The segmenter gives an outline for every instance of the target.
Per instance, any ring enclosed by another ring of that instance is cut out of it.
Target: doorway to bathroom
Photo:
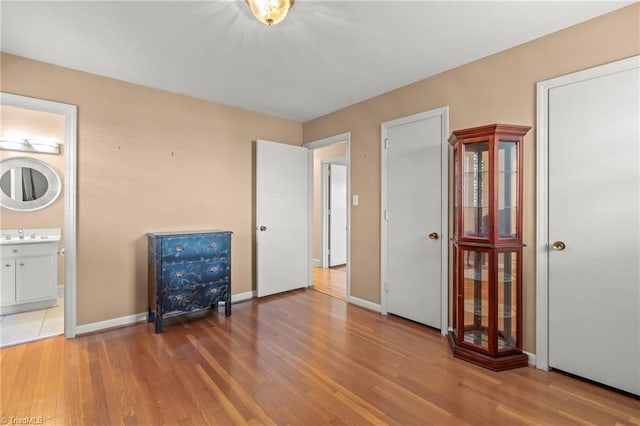
[[[3,204],[0,210],[2,241],[2,291],[0,295],[0,347],[18,344],[62,334],[72,338],[75,334],[75,162],[76,138],[76,106],[5,93],[0,93],[0,156],[3,166],[2,177]],[[35,208],[30,204],[38,205],[38,201],[28,194],[29,188],[37,186],[39,164],[50,170],[56,182],[43,175],[45,187],[57,186],[60,194],[51,201]],[[16,167],[7,165],[21,162],[34,166]],[[33,179],[24,180],[25,174]],[[17,186],[22,189],[13,191]]]

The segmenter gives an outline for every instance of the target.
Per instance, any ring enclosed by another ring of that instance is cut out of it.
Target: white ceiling
[[[1,0],[1,48],[4,52],[131,82],[298,121],[304,122],[424,78],[625,6],[633,1],[499,1],[378,1],[297,0],[287,19],[270,28],[254,19],[244,1],[132,1],[38,2]]]

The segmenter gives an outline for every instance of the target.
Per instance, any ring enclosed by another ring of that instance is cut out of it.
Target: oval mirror
[[[26,157],[15,157],[0,161],[0,205],[11,210],[22,211],[35,211],[46,207],[57,199],[61,190],[61,184],[59,176],[51,166],[38,159]]]

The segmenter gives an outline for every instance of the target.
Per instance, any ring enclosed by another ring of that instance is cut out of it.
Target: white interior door
[[[308,286],[310,265],[310,234],[309,211],[310,177],[309,173],[310,151],[306,148],[265,141],[256,141],[256,198],[257,296],[260,297]]]
[[[386,131],[386,186],[386,237],[386,311],[436,328],[441,328],[441,273],[442,263],[441,188],[441,153],[443,137],[442,115],[437,114],[383,124]],[[429,234],[435,234],[431,239]]]
[[[329,251],[329,267],[346,264],[347,260],[347,166],[339,164],[329,164],[329,171]]]
[[[640,395],[640,140],[639,136],[640,72],[636,69],[611,73],[557,86],[549,90],[548,155],[549,161],[548,252],[549,366]]]

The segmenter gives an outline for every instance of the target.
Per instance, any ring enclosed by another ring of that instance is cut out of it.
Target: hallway
[[[330,268],[326,268],[314,267],[313,289],[315,290],[346,301],[347,296],[346,291],[346,265],[341,265]]]

